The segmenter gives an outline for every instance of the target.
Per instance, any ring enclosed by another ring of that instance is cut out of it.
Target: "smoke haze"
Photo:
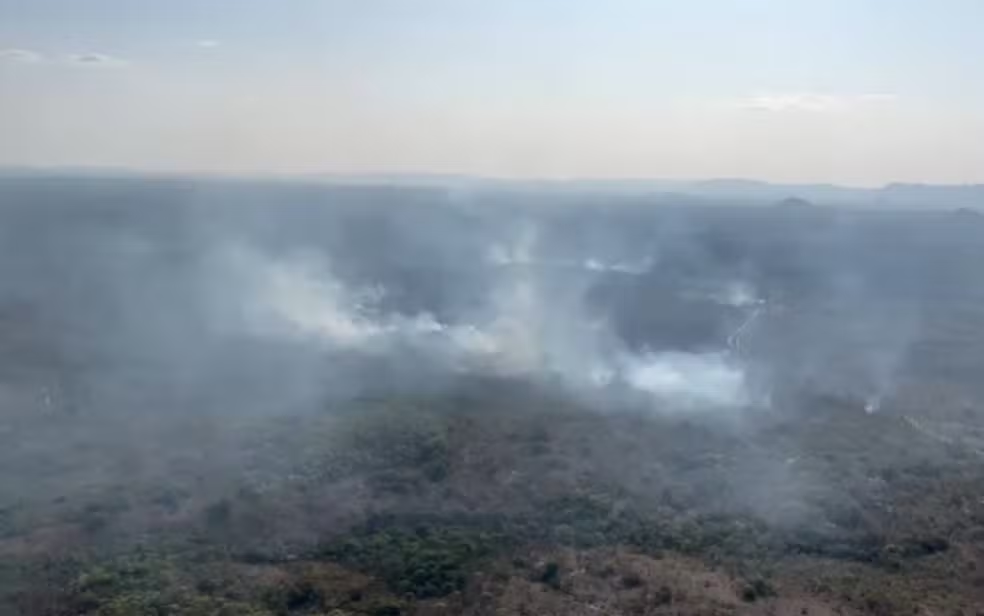
[[[980,222],[966,214],[834,210],[808,205],[673,204],[673,197],[440,189],[190,179],[24,177],[0,180],[0,342],[5,358],[0,375],[0,492],[11,539],[0,539],[2,554],[15,555],[32,545],[25,572],[47,559],[129,554],[138,545],[215,545],[236,562],[322,558],[317,551],[380,514],[509,526],[514,541],[573,545],[618,529],[618,540],[639,547],[654,531],[671,550],[739,559],[732,574],[745,580],[745,543],[709,538],[706,553],[678,538],[693,520],[731,520],[724,527],[765,533],[769,554],[809,553],[864,562],[890,542],[918,541],[919,516],[900,518],[891,474],[930,466],[937,473],[967,473],[959,462],[982,448],[973,421],[982,398],[978,331],[983,331]],[[40,595],[73,597],[78,584],[61,578]],[[919,483],[929,502],[952,497]]]

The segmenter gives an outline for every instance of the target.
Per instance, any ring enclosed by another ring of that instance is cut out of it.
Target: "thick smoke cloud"
[[[599,271],[638,276],[642,271],[621,263],[608,264],[590,253],[581,260],[549,259],[538,254],[535,227],[527,224],[513,240],[489,247],[488,269],[477,263],[475,273],[489,279],[484,304],[444,321],[426,310],[409,314],[383,309],[388,290],[381,285],[352,286],[334,274],[330,258],[315,252],[293,252],[275,257],[247,244],[227,245],[214,252],[210,271],[236,290],[214,316],[218,329],[236,325],[251,336],[319,348],[330,355],[350,354],[368,358],[413,357],[415,369],[422,360],[434,368],[456,373],[490,374],[556,383],[572,394],[633,396],[655,412],[674,413],[737,411],[753,403],[741,358],[726,348],[697,352],[652,348],[634,350],[618,338],[609,316],[590,310],[585,301]],[[730,306],[755,305],[748,286],[736,281],[715,293],[712,300]]]
[[[855,399],[873,411],[897,392],[919,358],[910,353],[925,331],[927,299],[962,280],[932,278],[923,244],[953,242],[953,229],[942,225],[918,237],[892,219],[761,210],[730,210],[568,203],[513,194],[464,197],[438,191],[197,182],[89,183],[69,202],[57,183],[37,182],[4,211],[4,305],[23,307],[35,325],[22,327],[52,356],[29,373],[67,407],[93,409],[169,408],[188,412],[205,407],[261,412],[322,407],[325,399],[380,387],[424,386],[471,374],[534,380],[605,410],[627,406],[665,414],[739,417],[751,410],[795,408],[792,399],[807,390]]]

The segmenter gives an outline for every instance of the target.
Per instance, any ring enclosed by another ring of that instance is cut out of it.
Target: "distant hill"
[[[970,185],[938,185],[893,183],[880,188],[866,188],[846,187],[828,184],[779,184],[742,180],[710,180],[679,187],[680,192],[701,196],[775,202],[792,195],[817,205],[858,205],[875,207],[914,209],[984,208],[984,184]]]
[[[814,204],[807,200],[797,197],[789,197],[779,201],[776,205],[776,207],[790,210],[809,210],[816,207]]]
[[[350,176],[334,175],[321,177],[327,181],[369,183],[381,180],[390,185],[429,186],[478,190],[511,190],[565,194],[583,192],[622,195],[674,195],[720,201],[766,204],[780,202],[792,196],[817,206],[851,206],[918,209],[984,208],[984,184],[956,185],[940,185],[893,183],[880,188],[847,187],[830,184],[786,184],[744,179],[714,179],[691,181],[651,179],[620,179],[520,180],[444,175],[382,175]]]
[[[966,207],[962,207],[954,210],[953,215],[956,217],[975,220],[984,220],[984,213],[976,209]]]
[[[780,203],[792,195],[815,206],[854,206],[870,208],[954,210],[964,208],[976,211],[984,208],[984,184],[940,185],[905,183],[892,183],[879,188],[849,187],[821,183],[807,184],[788,184],[736,178],[722,178],[702,180],[670,180],[639,178],[609,179],[513,179],[452,174],[412,174],[388,173],[345,174],[325,173],[321,174],[223,174],[215,176],[231,180],[239,179],[297,181],[353,185],[380,185],[392,187],[440,188],[461,192],[509,192],[566,196],[588,194],[642,197],[660,196],[662,200],[678,201],[688,199],[763,205]],[[31,177],[124,177],[139,178],[163,176],[196,179],[214,177],[208,174],[160,174],[113,168],[48,168],[0,167],[0,179]]]

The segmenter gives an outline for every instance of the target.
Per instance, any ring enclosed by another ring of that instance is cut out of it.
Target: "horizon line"
[[[320,179],[324,180],[339,179],[396,181],[431,180],[438,184],[451,181],[463,181],[508,184],[617,184],[621,183],[694,185],[720,183],[741,183],[766,187],[810,187],[875,192],[893,187],[984,188],[984,181],[952,182],[901,181],[897,180],[874,184],[854,184],[825,181],[781,181],[739,176],[708,176],[679,178],[660,176],[512,176],[443,171],[365,171],[353,172],[329,170],[318,171],[150,169],[115,165],[29,165],[9,164],[0,166],[0,174],[105,174],[136,175],[162,177],[197,177],[223,179],[278,179],[291,180]]]

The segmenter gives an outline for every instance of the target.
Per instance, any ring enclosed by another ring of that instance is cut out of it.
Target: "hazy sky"
[[[111,165],[163,170],[310,172],[431,172],[540,177],[734,177],[869,184],[891,181],[984,182],[984,0],[95,0],[0,0],[0,165]]]

